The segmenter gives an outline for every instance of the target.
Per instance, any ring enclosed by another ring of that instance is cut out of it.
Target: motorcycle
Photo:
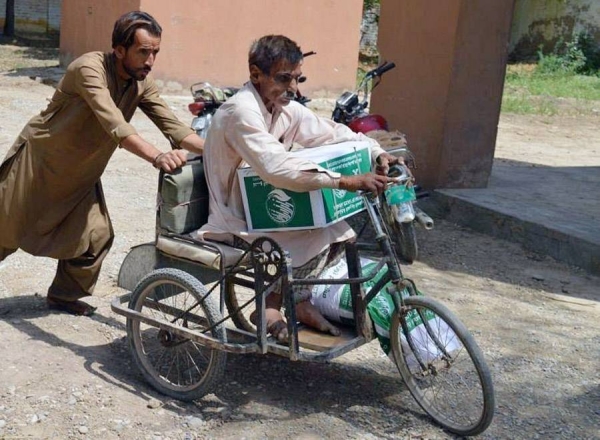
[[[356,133],[362,133],[378,141],[383,148],[391,154],[403,157],[406,165],[410,168],[416,168],[415,158],[407,147],[405,135],[397,131],[389,131],[387,120],[382,115],[369,113],[367,109],[369,104],[369,94],[380,82],[383,74],[396,66],[393,62],[385,62],[376,68],[366,73],[355,91],[346,91],[337,99],[332,115],[332,119],[347,126]],[[398,256],[407,263],[411,263],[418,257],[418,246],[415,231],[415,222],[427,230],[432,229],[434,224],[433,220],[416,205],[416,199],[426,196],[426,192],[421,191],[419,187],[413,184],[414,179],[407,177],[411,174],[406,169],[399,178],[406,182],[406,193],[402,204],[391,206],[391,210],[384,215],[391,230],[395,249]],[[390,197],[385,193],[382,197]],[[381,206],[388,206],[384,202]]]
[[[211,123],[213,115],[216,111],[227,99],[235,94],[238,90],[237,88],[229,87],[222,88],[214,87],[208,82],[200,82],[191,85],[190,90],[194,101],[188,105],[188,109],[194,117],[192,121],[191,128],[195,130],[200,137],[205,138]]]

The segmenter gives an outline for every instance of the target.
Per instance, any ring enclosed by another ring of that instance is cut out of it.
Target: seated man
[[[372,140],[328,119],[319,117],[311,111],[293,100],[302,77],[303,56],[300,47],[287,37],[271,35],[260,38],[252,44],[249,55],[250,81],[235,95],[222,105],[214,116],[204,149],[204,162],[210,197],[210,212],[208,223],[197,232],[198,237],[226,242],[241,249],[259,236],[270,236],[291,254],[294,278],[318,277],[324,268],[343,256],[343,246],[338,245],[355,237],[355,233],[346,222],[342,221],[321,229],[294,231],[249,233],[236,171],[243,164],[248,164],[262,179],[276,187],[298,192],[303,192],[324,188],[337,188],[351,191],[364,190],[381,192],[389,180],[385,175],[390,164],[396,163],[398,159],[385,152]],[[293,143],[308,148],[350,140],[369,140],[372,144],[372,158],[377,160],[382,175],[370,173],[362,175],[346,176],[326,170],[310,161],[289,156]],[[311,286],[296,286],[294,293],[298,321],[333,335],[339,335],[339,330],[325,319],[311,303]],[[268,332],[282,341],[287,339],[287,328],[280,311],[282,300],[280,293],[267,296],[266,320]],[[250,319],[256,322],[256,315]]]

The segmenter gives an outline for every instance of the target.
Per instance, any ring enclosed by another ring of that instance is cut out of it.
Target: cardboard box
[[[238,173],[247,223],[250,231],[282,231],[320,228],[334,223],[364,210],[362,198],[355,193],[329,188],[302,193],[276,188],[265,182],[250,168],[240,168]],[[364,174],[371,171],[370,143],[355,141],[302,150],[291,154],[317,163],[324,168],[346,175]]]

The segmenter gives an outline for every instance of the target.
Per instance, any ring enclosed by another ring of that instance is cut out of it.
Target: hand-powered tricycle
[[[375,233],[375,243],[345,243],[345,253],[348,275],[342,279],[294,279],[289,255],[270,237],[257,238],[246,251],[216,242],[195,240],[188,234],[206,222],[208,211],[208,195],[201,158],[190,162],[174,174],[159,174],[156,242],[135,246],[126,257],[120,270],[118,284],[130,292],[113,300],[111,310],[127,317],[127,332],[132,354],[143,375],[153,387],[162,393],[181,400],[197,399],[210,392],[224,372],[227,353],[270,353],[288,358],[293,361],[328,361],[376,338],[376,330],[368,312],[368,305],[379,294],[388,294],[392,301],[389,330],[390,355],[407,387],[420,406],[441,426],[459,435],[475,435],[484,431],[492,421],[494,410],[494,394],[491,376],[480,349],[464,325],[446,307],[417,291],[415,283],[403,276],[389,231],[390,206],[398,196],[398,191],[410,193],[411,178],[404,172],[381,196],[362,192],[363,203]],[[295,318],[295,304],[289,288],[294,285],[349,285],[353,325],[343,327],[341,336],[326,335],[300,325]],[[285,344],[268,335],[264,316],[265,298],[276,288],[282,291],[289,337]],[[359,254],[376,251],[378,255],[376,265],[363,274]],[[367,291],[364,286],[378,274],[378,278]],[[255,326],[248,317],[255,311]]]

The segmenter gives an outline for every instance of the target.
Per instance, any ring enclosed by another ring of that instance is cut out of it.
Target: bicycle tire
[[[132,355],[144,378],[158,391],[166,395],[182,401],[190,401],[200,398],[213,390],[214,386],[223,376],[226,363],[226,353],[217,349],[205,347],[201,343],[179,336],[169,331],[167,326],[161,328],[146,324],[135,318],[127,318],[127,334]],[[222,323],[212,328],[221,318],[218,305],[210,295],[202,300],[207,291],[203,284],[191,275],[178,269],[167,268],[156,270],[145,276],[135,288],[130,299],[129,308],[148,316],[175,325],[202,332],[211,327],[210,336],[221,341],[226,342],[226,329]]]
[[[477,435],[487,429],[493,418],[495,407],[495,399],[491,374],[480,349],[467,329],[451,311],[431,298],[419,296],[412,296],[404,299],[405,306],[401,312],[395,312],[392,319],[390,334],[392,354],[399,372],[410,392],[421,407],[439,424],[453,433],[463,436]],[[421,321],[427,321],[429,326],[424,325],[416,331],[412,328]],[[430,337],[431,332],[435,332],[435,338]],[[445,347],[439,347],[439,342],[443,343]]]
[[[244,305],[247,301],[252,300],[255,296],[254,292],[237,285],[237,290],[236,285],[227,279],[225,281],[225,304],[229,315],[236,328],[247,331],[247,332],[256,333],[256,327],[250,320],[250,314],[256,310],[256,303],[253,299],[247,306],[240,310],[240,306]]]

